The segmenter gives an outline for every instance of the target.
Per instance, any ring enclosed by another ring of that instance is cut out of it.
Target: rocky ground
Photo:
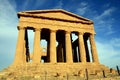
[[[82,77],[74,75],[60,76],[49,76],[43,75],[45,76],[33,75],[35,76],[31,75],[24,75],[18,76],[13,74],[1,73],[0,74],[0,80],[120,80],[120,76],[117,74],[111,75],[111,74],[104,76],[99,76],[93,75],[95,76],[91,75],[93,76],[89,75],[88,78],[86,76]]]
[[[86,75],[88,74],[83,74],[79,75],[74,73],[75,74],[68,74],[68,73],[64,75],[58,74],[50,76],[49,73],[45,73],[41,74],[37,73],[31,74],[31,70],[30,72],[22,71],[19,72],[21,73],[17,72],[20,70],[15,71],[15,69],[13,73],[13,71],[11,72],[10,70],[6,69],[7,70],[2,70],[4,71],[0,72],[0,80],[120,80],[120,75],[118,75],[117,71],[113,71],[108,73],[106,72],[102,73],[104,72],[100,73],[102,72],[95,74],[90,74]]]

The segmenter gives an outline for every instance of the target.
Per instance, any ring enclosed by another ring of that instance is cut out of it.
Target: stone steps
[[[95,75],[99,73],[102,74],[103,69],[105,72],[110,72],[109,68],[105,66],[100,64],[90,63],[85,64],[79,63],[80,64],[75,63],[71,64],[62,63],[54,64],[46,63],[44,64],[40,64],[34,65],[36,64],[32,65],[34,64],[27,64],[24,66],[12,66],[7,69],[8,72],[13,72],[18,75],[23,75],[23,74],[27,75],[26,74],[32,75],[36,74],[35,75],[39,74],[40,75],[47,74],[45,73],[52,75],[59,75],[59,74],[64,76],[64,75],[68,74],[75,75],[84,74],[84,76],[86,72],[85,69],[87,69],[89,74]]]

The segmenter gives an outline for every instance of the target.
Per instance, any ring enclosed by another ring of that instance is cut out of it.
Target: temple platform
[[[103,70],[105,73],[109,73],[110,71],[111,70],[107,67],[103,65],[94,63],[85,63],[87,64],[83,63],[70,63],[72,64],[68,63],[70,64],[66,63],[55,63],[57,64],[48,63],[34,64],[28,63],[24,65],[11,66],[13,65],[11,65],[8,69],[7,67],[6,71],[17,74],[18,75],[26,75],[24,74],[31,75],[41,75],[41,76],[45,74],[52,76],[58,75],[63,76],[67,75],[65,74],[76,75],[85,75],[86,73],[86,69],[88,73],[89,74],[97,75],[101,74],[102,75]]]

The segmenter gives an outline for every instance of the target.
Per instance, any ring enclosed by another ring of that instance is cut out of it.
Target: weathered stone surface
[[[13,64],[6,70],[2,70],[8,73],[2,74],[4,75],[8,75],[5,77],[8,77],[7,80],[10,80],[12,75],[14,79],[18,80],[24,78],[28,79],[32,78],[37,79],[44,79],[49,76],[50,76],[50,80],[60,78],[58,79],[64,80],[71,77],[71,80],[73,77],[73,80],[79,78],[81,79],[86,78],[86,74],[91,75],[98,76],[96,77],[103,75],[101,71],[105,71],[105,73],[109,73],[110,72],[116,74],[116,71],[114,70],[109,71],[109,68],[99,63],[99,61],[95,42],[94,37],[95,32],[94,30],[93,21],[90,20],[77,15],[64,10],[40,10],[36,11],[31,11],[19,12],[18,15],[19,19],[18,30],[18,39],[16,49],[15,58]],[[28,35],[27,31],[29,30],[33,30],[34,35],[34,39],[33,52],[30,52],[29,45]],[[40,42],[41,40],[45,40],[47,42],[47,46],[44,48],[45,50],[41,47]],[[88,45],[87,41],[89,40],[90,42],[91,50],[88,50]],[[77,37],[76,41],[72,39],[75,38],[72,36],[74,33]],[[92,57],[91,60],[89,56],[91,52]],[[85,72],[86,68],[88,72],[88,73]]]

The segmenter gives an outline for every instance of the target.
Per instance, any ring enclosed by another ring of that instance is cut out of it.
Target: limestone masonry
[[[93,23],[91,20],[81,17],[69,12],[62,10],[42,10],[40,11],[33,11],[19,12],[18,15],[19,19],[18,30],[18,39],[17,43],[16,52],[15,56],[14,65],[20,65],[24,64],[29,63],[30,59],[32,59],[32,62],[29,64],[37,64],[41,65],[41,59],[45,60],[44,61],[44,65],[46,63],[54,64],[57,65],[57,63],[70,64],[68,63],[72,64],[77,63],[75,64],[85,63],[83,64],[91,63],[99,64],[99,62],[96,47],[94,39],[95,32],[94,30]],[[28,37],[27,32],[29,29],[34,31],[34,45],[33,56],[30,56],[29,49]],[[45,54],[46,55],[43,55],[40,49],[41,48],[40,43],[40,41],[43,39],[47,41],[47,50]],[[87,41],[88,39],[90,40],[92,60],[92,62],[90,60],[90,53],[88,49],[88,45]],[[78,39],[74,41],[72,39],[72,33],[73,33],[78,36]],[[56,42],[58,42],[58,44],[56,47]],[[78,50],[77,48],[78,46]]]
[[[94,38],[95,34],[93,21],[90,20],[77,15],[67,11],[60,9],[55,9],[53,10],[36,10],[30,11],[18,12],[19,22],[17,29],[18,27],[18,39],[17,43],[15,56],[13,64],[9,67],[9,71],[16,73],[18,75],[22,75],[26,74],[26,69],[28,75],[42,75],[46,72],[49,75],[58,75],[63,76],[67,74],[84,76],[85,72],[86,68],[87,69],[89,74],[93,74],[97,75],[101,74],[103,70],[107,72],[109,72],[109,68],[99,63],[98,55]],[[29,44],[28,34],[27,31],[29,30],[33,30],[34,36],[33,54],[30,53]],[[45,52],[43,49],[40,44],[41,39],[42,40],[46,40],[47,42],[47,48],[46,46]],[[73,40],[73,38],[72,34],[74,34],[77,36],[77,40]],[[88,44],[89,45],[91,46],[89,48]]]

